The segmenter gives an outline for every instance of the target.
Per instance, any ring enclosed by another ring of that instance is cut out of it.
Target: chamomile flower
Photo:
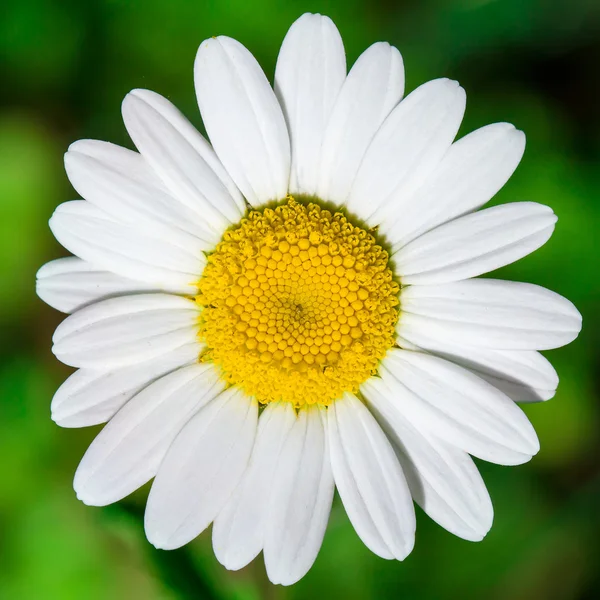
[[[455,141],[465,108],[465,92],[456,82],[440,79],[424,84],[404,98],[404,69],[399,51],[384,42],[369,47],[347,73],[342,39],[329,18],[307,14],[293,24],[283,43],[276,68],[274,91],[255,59],[240,43],[223,36],[202,42],[195,63],[196,94],[210,144],[167,99],[147,90],[133,90],[123,101],[123,119],[138,152],[90,139],[74,143],[64,157],[68,176],[83,200],[59,205],[49,224],[58,241],[75,256],[49,262],[38,272],[38,295],[52,306],[71,315],[55,330],[53,352],[61,361],[78,369],[55,394],[51,416],[62,427],[82,427],[108,422],[82,459],[73,486],[85,504],[104,505],[120,500],[154,477],[145,514],[146,537],[158,548],[173,549],[188,543],[212,523],[215,555],[228,569],[240,569],[262,552],[270,581],[286,585],[297,582],[313,565],[325,533],[335,486],[359,538],[379,557],[402,560],[413,549],[415,529],[414,501],[446,530],[470,541],[484,538],[494,516],[489,496],[471,456],[507,466],[527,462],[540,448],[533,427],[516,403],[546,400],[554,394],[559,378],[540,352],[570,343],[581,329],[581,316],[569,301],[539,286],[475,277],[522,258],[548,241],[557,219],[550,208],[528,201],[479,210],[507,181],[523,156],[525,136],[507,123],[488,125]]]

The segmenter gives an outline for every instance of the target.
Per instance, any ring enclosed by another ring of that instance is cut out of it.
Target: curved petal
[[[250,563],[260,552],[263,547],[266,525],[271,516],[268,509],[271,496],[275,471],[282,452],[283,445],[297,417],[291,403],[269,403],[260,416],[256,440],[248,467],[240,484],[228,502],[215,519],[212,532],[213,548],[217,559],[229,570],[238,570]]]
[[[210,249],[218,240],[204,218],[171,195],[140,154],[106,142],[91,140],[81,140],[72,144],[65,156],[65,168],[72,185],[81,196],[120,222],[140,227],[145,231],[158,237],[165,236],[186,247],[187,237],[193,236],[201,240],[205,249]],[[198,243],[191,240],[187,245]]]
[[[333,106],[346,76],[346,63],[343,43],[335,24],[326,16],[306,13],[294,22],[283,41],[277,62],[274,87],[288,125],[291,148],[291,167],[289,187],[290,193],[314,195],[316,191],[321,163],[321,148],[325,129]]]
[[[404,197],[420,187],[435,169],[450,146],[459,128],[465,108],[465,92],[456,82],[445,79],[438,79],[422,85],[405,98],[391,113],[383,123],[369,146],[356,175],[351,191],[346,203],[347,208],[370,225],[375,226],[394,215],[400,198]]]
[[[552,388],[534,388],[508,377],[497,377],[485,372],[472,371],[476,374],[501,391],[516,402],[523,403],[534,403],[546,401],[554,397],[556,393],[556,387]],[[548,364],[552,369],[550,362]]]
[[[254,441],[257,426],[258,408],[256,400],[247,397],[235,388],[229,388],[197,413],[181,431],[169,449],[161,465],[150,492],[145,515],[145,530],[149,541],[159,549],[173,549],[186,544],[202,532],[216,516],[237,486],[247,466]]]
[[[171,290],[160,290],[157,286],[144,282],[137,281],[98,269],[89,263],[76,257],[65,257],[48,262],[39,269],[36,276],[36,292],[41,299],[54,308],[65,313],[71,313],[93,303],[104,299],[143,292],[173,291]]]
[[[151,479],[156,473],[168,449],[175,438],[194,413],[220,393],[224,385],[211,364],[195,364],[183,368],[160,379],[143,390],[122,408],[95,439],[84,456],[75,474],[74,485],[78,498],[88,505],[103,506],[121,499]]]
[[[404,67],[401,55],[397,49],[384,42],[378,42],[369,47],[358,59],[350,71],[341,89],[325,130],[322,149],[320,154],[321,165],[316,196],[341,205],[345,202],[350,192],[357,171],[374,136],[385,119],[401,99],[404,91]]]
[[[562,346],[574,340],[581,329],[581,316],[571,302],[561,296],[542,287],[531,284],[490,279],[475,279],[437,286],[408,286],[401,291],[401,313],[397,328],[398,335],[412,341],[406,331],[410,331],[442,343],[454,343],[458,339],[462,345],[493,349],[522,350],[544,350]]]
[[[399,402],[394,402],[389,394],[383,394],[368,380],[361,388],[368,400],[368,406],[376,416],[393,445],[404,472],[413,498],[430,517],[450,532],[464,539],[475,541],[481,540],[491,527],[493,519],[493,507],[485,485],[473,461],[465,452],[442,441],[421,432],[403,415]]]
[[[548,360],[542,355],[535,351],[495,350],[472,346],[466,346],[456,342],[450,343],[427,337],[418,329],[407,325],[402,328],[403,337],[398,340],[399,345],[407,349],[426,351],[467,368],[499,389],[514,400],[520,402],[537,402],[547,400],[554,396],[559,380],[556,372]]]
[[[108,371],[98,371],[87,369],[81,369],[72,374],[60,387],[55,394],[51,406],[53,420],[61,427],[85,427],[106,422],[135,395],[154,381],[175,370],[197,361],[202,345],[193,343],[186,345],[166,353],[155,359],[130,366]]]
[[[465,369],[440,358],[426,354],[402,350],[390,350],[380,366],[381,380],[373,378],[370,386],[380,386],[381,393],[386,393],[398,406],[402,406],[403,413],[419,429],[429,432],[473,455],[490,462],[507,465],[520,464],[529,460],[539,449],[539,443],[533,427],[519,407],[500,391]]]
[[[59,242],[72,253],[104,270],[136,280],[151,283],[161,289],[165,288],[175,290],[179,293],[190,294],[196,291],[195,283],[200,278],[205,262],[205,258],[200,240],[196,247],[180,248],[177,243],[181,238],[176,236],[171,240],[156,237],[131,226],[120,223],[88,202],[82,201],[71,201],[59,205],[50,220],[50,228]]]
[[[274,477],[270,505],[270,516],[265,534],[264,555],[267,574],[272,583],[291,585],[303,577],[313,564],[320,549],[329,517],[334,490],[334,485],[328,453],[322,413],[324,409],[314,406],[308,406],[300,409],[296,420],[289,432],[282,447]]]
[[[393,254],[392,258],[397,266],[396,271],[405,285],[429,285],[453,282],[477,276],[509,264],[526,256],[540,247],[551,237],[557,218],[549,207],[531,202],[520,202],[497,206],[468,215],[441,226],[419,237]]]
[[[226,228],[240,219],[245,209],[243,200],[208,143],[180,112],[165,98],[148,90],[136,89],[125,97],[122,107],[124,122],[131,137],[138,149],[174,196],[192,210],[220,236]]]
[[[378,231],[386,237],[393,249],[397,250],[419,236],[435,227],[481,207],[493,197],[506,183],[520,162],[525,148],[525,135],[508,123],[496,123],[481,128],[465,136],[453,144],[445,155],[429,181],[411,195],[398,200],[396,219],[383,220]]]
[[[414,545],[415,517],[411,496],[401,467],[390,443],[370,412],[354,395],[348,393],[328,407],[327,418],[331,460],[335,482],[347,513],[358,535],[369,549],[383,558],[403,560],[411,551]]]
[[[165,294],[142,294],[109,299],[85,308],[68,317],[57,328],[53,337],[53,353],[63,362],[72,366],[100,370],[105,370],[138,363],[156,358],[183,345],[197,343],[199,307],[194,301],[182,297]]]
[[[257,62],[246,48],[231,38],[221,36],[202,41],[195,62],[195,85],[198,102],[207,133],[220,160],[249,203],[255,207],[272,200],[283,199],[287,194],[290,169],[290,147],[288,134],[281,108],[267,79]]]

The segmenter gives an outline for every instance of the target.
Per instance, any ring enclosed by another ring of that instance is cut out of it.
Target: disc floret
[[[203,306],[199,336],[207,347],[202,359],[214,361],[228,383],[237,385],[260,402],[287,401],[297,406],[316,403],[327,405],[346,391],[357,392],[359,385],[376,372],[377,365],[394,342],[394,329],[398,316],[398,286],[388,265],[388,254],[368,231],[351,223],[341,212],[332,213],[314,202],[303,204],[290,197],[278,207],[252,211],[235,227],[227,231],[208,260],[199,285],[198,303]]]

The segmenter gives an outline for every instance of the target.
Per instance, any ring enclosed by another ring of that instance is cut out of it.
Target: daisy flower
[[[384,559],[404,559],[414,547],[416,503],[441,526],[465,540],[482,540],[491,525],[494,510],[472,456],[502,465],[524,464],[540,449],[535,431],[517,403],[551,399],[559,382],[555,370],[539,352],[571,343],[581,329],[581,316],[567,299],[536,285],[476,277],[526,256],[548,241],[557,220],[550,207],[523,201],[479,210],[503,186],[518,165],[525,147],[524,134],[505,122],[486,126],[455,141],[465,108],[465,92],[456,82],[441,78],[421,85],[404,99],[404,65],[398,50],[383,42],[366,49],[347,74],[343,42],[330,18],[307,13],[294,23],[285,38],[277,61],[274,90],[249,50],[229,37],[210,38],[200,45],[194,67],[198,103],[210,144],[166,98],[139,88],[126,96],[121,112],[138,153],[103,141],[80,140],[65,155],[66,172],[81,199],[59,205],[49,223],[58,241],[75,256],[51,261],[38,271],[37,292],[48,304],[69,315],[55,331],[52,350],[60,361],[79,369],[56,391],[51,416],[62,427],[82,427],[107,422],[83,458],[73,481],[78,499],[98,507],[118,501],[154,477],[145,512],[145,535],[157,548],[172,549],[187,544],[211,524],[215,556],[228,569],[240,569],[262,552],[271,582],[290,585],[305,575],[317,556],[326,528],[335,488],[360,539]]]

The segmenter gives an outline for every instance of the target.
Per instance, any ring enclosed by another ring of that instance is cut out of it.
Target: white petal
[[[138,363],[156,358],[169,351],[197,341],[198,323],[200,309],[194,301],[181,297],[165,294],[141,294],[109,299],[89,306],[68,317],[57,328],[53,337],[53,353],[63,362],[72,366],[100,370],[105,370]]]
[[[66,313],[71,313],[95,302],[112,297],[144,292],[162,291],[156,286],[116,275],[107,271],[100,270],[89,263],[76,257],[67,257],[48,262],[39,269],[36,276],[36,292],[41,299],[54,308]]]
[[[347,513],[357,533],[368,548],[382,558],[403,560],[414,546],[415,518],[412,501],[402,469],[390,443],[370,412],[354,395],[348,393],[328,407],[327,416],[331,460],[335,482]]]
[[[450,220],[479,208],[487,202],[500,190],[510,177],[521,160],[525,147],[525,135],[507,123],[495,123],[481,128],[465,136],[453,144],[445,155],[429,181],[411,195],[398,200],[397,217],[381,223],[379,230],[396,250],[425,232]]]
[[[265,565],[270,582],[286,585],[294,584],[306,574],[314,562],[321,546],[330,512],[334,489],[334,485],[328,453],[322,413],[324,409],[312,405],[299,409],[297,419],[289,432],[281,450],[273,482],[264,546]]]
[[[497,206],[465,216],[443,225],[419,237],[392,255],[397,274],[401,277],[403,284],[431,285],[452,282],[477,276],[504,266],[522,258],[542,246],[551,237],[557,218],[549,207],[531,202],[521,202]]]
[[[506,465],[521,464],[539,451],[539,443],[533,428],[520,408],[504,394],[480,378],[465,369],[440,358],[426,354],[402,350],[390,350],[379,368],[382,382],[397,405],[402,406],[403,413],[420,429],[428,431],[471,454],[488,461]],[[380,380],[373,378],[371,385],[379,385]]]
[[[135,225],[160,237],[163,232],[168,238],[177,233],[183,247],[196,242],[187,239],[190,235],[202,239],[207,249],[215,243],[215,234],[199,215],[171,195],[140,154],[107,142],[92,140],[81,140],[72,144],[65,156],[65,168],[72,185],[81,196],[122,223]]]
[[[235,388],[229,388],[195,415],[181,431],[171,446],[160,467],[149,496],[145,517],[145,530],[149,541],[159,549],[173,549],[186,544],[202,532],[214,519],[234,490],[244,473],[249,459],[257,428],[258,408],[256,400],[247,397]]]
[[[275,73],[275,92],[280,102],[289,130],[291,149],[291,168],[289,188],[290,193],[314,195],[316,192],[321,162],[321,148],[325,129],[333,106],[346,76],[346,64],[343,43],[337,28],[329,17],[306,13],[291,26],[281,46]]]
[[[462,538],[473,541],[481,540],[490,529],[493,519],[493,507],[484,483],[472,459],[463,451],[418,430],[403,414],[398,402],[394,402],[389,393],[381,393],[377,386],[371,386],[372,380],[365,382],[361,389],[367,398],[369,407],[374,412],[393,445],[403,469],[413,498],[433,520],[449,531]]]
[[[122,111],[125,124],[130,135],[139,150],[173,195],[193,211],[219,235],[230,225],[237,222],[245,210],[243,200],[208,143],[174,105],[160,95],[147,90],[137,89],[128,94],[123,101]]]
[[[500,390],[509,397],[516,402],[525,403],[534,403],[546,401],[554,397],[556,393],[556,388],[534,388],[524,384],[519,381],[515,381],[504,377],[497,377],[488,373],[480,372],[473,370],[473,372]],[[514,354],[523,354],[516,352]]]
[[[514,400],[521,402],[539,402],[553,397],[558,385],[558,376],[549,361],[542,355],[534,351],[494,350],[473,346],[465,346],[455,341],[450,343],[427,337],[417,328],[403,326],[402,331],[404,337],[398,340],[399,345],[407,349],[422,349],[467,368],[494,385]]]
[[[85,427],[106,422],[135,395],[154,381],[174,370],[197,361],[203,345],[197,344],[190,344],[161,355],[156,359],[130,366],[108,371],[98,371],[87,369],[81,369],[72,374],[57,391],[52,401],[52,419],[61,427]]]
[[[402,58],[397,49],[384,42],[377,42],[363,52],[350,71],[342,87],[331,114],[324,136],[321,154],[321,165],[317,195],[321,198],[340,204],[344,203],[350,192],[356,173],[369,145],[384,120],[401,99],[404,91],[404,68]]]
[[[374,226],[394,215],[396,206],[400,199],[416,190],[434,170],[450,146],[458,130],[465,109],[465,92],[457,83],[446,79],[438,79],[422,85],[405,98],[391,113],[384,122],[372,141],[360,166],[347,201],[347,209]]]
[[[205,262],[205,258],[200,243],[195,250],[178,248],[177,237],[170,241],[150,235],[133,226],[121,224],[86,201],[74,201],[61,204],[55,211],[50,221],[50,227],[58,241],[72,253],[104,270],[136,280],[151,283],[158,287],[176,290],[180,293],[192,293],[196,290],[195,283],[200,278]]]
[[[201,113],[208,135],[219,158],[249,203],[255,206],[285,197],[287,193],[290,168],[290,147],[288,134],[281,108],[267,79],[257,62],[246,48],[233,39],[221,36],[202,41],[195,62],[195,87]]]
[[[160,379],[142,391],[125,405],[105,427],[91,445],[82,460],[75,475],[74,486],[78,498],[87,504],[101,506],[117,501],[128,495],[153,477],[172,442],[194,413],[220,393],[224,385],[212,365],[205,363],[185,367]]]
[[[296,420],[296,414],[290,403],[269,403],[260,416],[256,440],[248,467],[240,484],[224,508],[218,515],[213,525],[212,537],[215,556],[227,569],[237,570],[245,566],[255,558],[263,548],[265,528],[270,517],[269,506],[275,470],[281,454],[283,444]]]
[[[531,284],[490,279],[477,279],[437,286],[408,286],[401,291],[401,314],[397,328],[398,334],[411,341],[410,334],[405,335],[405,330],[414,331],[430,339],[445,343],[454,343],[459,339],[461,344],[493,349],[532,350],[552,349],[569,343],[575,339],[581,329],[581,316],[571,302],[561,296],[542,287]]]

